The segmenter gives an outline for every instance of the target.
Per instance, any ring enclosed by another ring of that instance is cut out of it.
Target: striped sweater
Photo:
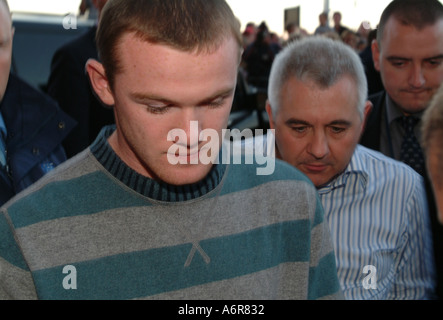
[[[92,147],[65,163],[4,206],[0,215],[0,299],[252,299],[329,299],[342,297],[338,282],[335,261],[328,229],[317,193],[307,178],[288,165],[277,161],[274,175],[261,176],[255,175],[256,165],[215,165],[204,181],[192,185],[176,187],[160,183],[139,175],[119,159],[106,141],[114,128],[109,127],[104,129]]]

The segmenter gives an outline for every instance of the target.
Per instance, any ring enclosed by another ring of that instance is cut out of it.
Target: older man
[[[342,42],[316,37],[291,44],[279,56],[275,62],[271,73],[267,109],[271,126],[275,131],[276,155],[296,167],[308,176],[317,187],[331,231],[335,250],[340,283],[347,299],[424,299],[433,297],[434,283],[434,270],[426,198],[422,178],[408,166],[357,144],[371,108],[371,103],[367,101],[367,84],[362,64],[357,54]]]
[[[18,193],[28,187],[65,160],[66,156],[62,143],[75,124],[74,120],[64,113],[53,100],[33,88],[15,75],[10,72],[11,64],[14,30],[12,26],[11,15],[6,0],[0,0],[0,205],[2,205]]]

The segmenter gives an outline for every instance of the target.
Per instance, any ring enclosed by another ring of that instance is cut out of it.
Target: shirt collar
[[[387,120],[389,124],[390,124],[398,119],[403,117],[404,115],[399,106],[391,99],[389,95],[386,95]],[[423,115],[424,111],[419,112],[413,115],[418,119],[421,119],[422,115]]]

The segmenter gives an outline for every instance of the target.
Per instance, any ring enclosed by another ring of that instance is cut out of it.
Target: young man
[[[46,179],[3,208],[0,223],[1,244],[0,251],[0,297],[58,299],[329,299],[341,297],[329,232],[316,191],[308,179],[293,168],[277,162],[274,174],[269,176],[256,175],[256,166],[200,161],[202,155],[208,153],[216,159],[219,155],[212,149],[206,150],[208,144],[201,135],[206,129],[217,134],[209,143],[221,145],[234,94],[242,44],[239,23],[224,0],[109,0],[104,8],[98,28],[97,43],[101,62],[90,60],[87,68],[94,90],[105,104],[114,106],[116,127],[106,127],[91,147],[72,159]],[[187,139],[178,138],[173,132],[184,132]],[[180,160],[173,166],[171,159]]]
[[[433,297],[434,281],[434,269],[426,199],[422,178],[408,166],[358,145],[358,141],[364,128],[365,120],[371,109],[371,103],[367,101],[367,84],[362,64],[357,54],[344,43],[320,37],[315,37],[294,43],[280,53],[273,66],[271,73],[267,107],[271,128],[275,130],[276,155],[296,167],[310,178],[318,190],[332,234],[340,283],[347,299],[424,299]]]
[[[14,30],[12,26],[11,14],[6,0],[0,0],[0,207],[15,195],[35,182],[58,165],[66,160],[66,156],[62,143],[66,137],[75,125],[75,121],[62,111],[54,101],[32,87],[10,72],[11,67]]]
[[[385,90],[380,93],[369,97],[374,107],[368,119],[366,129],[359,143],[369,148],[379,151],[388,156],[406,163],[412,167],[424,177],[428,199],[434,246],[434,251],[438,275],[438,294],[443,300],[443,227],[438,223],[433,193],[420,144],[420,125],[421,117],[443,80],[443,4],[437,0],[394,0],[385,9],[382,14],[378,25],[377,38],[372,44],[374,66],[380,73]]]

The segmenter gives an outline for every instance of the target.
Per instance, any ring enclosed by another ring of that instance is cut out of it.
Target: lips
[[[310,172],[315,173],[319,173],[325,171],[327,169],[328,165],[324,164],[304,164],[304,167]]]

